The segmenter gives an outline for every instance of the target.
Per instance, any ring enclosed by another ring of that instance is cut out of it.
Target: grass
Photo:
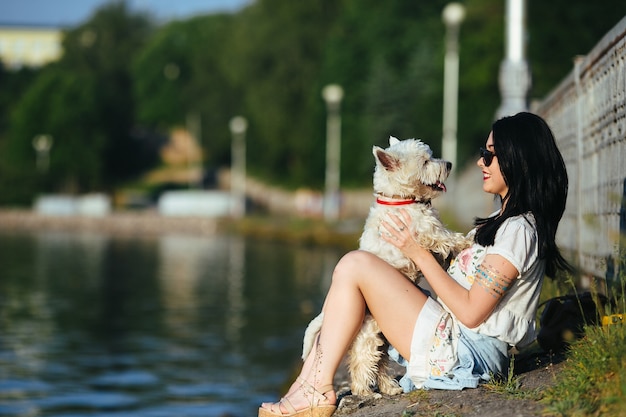
[[[545,407],[543,415],[547,416],[578,417],[594,417],[599,416],[626,417],[626,324],[615,324],[606,326],[585,325],[585,336],[581,339],[573,342],[568,349],[564,366],[556,378],[556,383],[547,389],[527,391],[522,389],[520,378],[514,374],[515,356],[511,358],[509,375],[504,378],[496,378],[484,385],[486,389],[515,398],[537,400]],[[564,280],[556,281],[546,280],[542,293],[542,301],[566,293],[576,289],[572,279],[568,277]],[[612,305],[606,307],[604,314],[626,313],[626,298],[624,291],[626,281],[622,279],[622,293],[615,296]],[[597,293],[597,289],[591,287],[591,291]]]
[[[221,224],[224,229],[256,238],[292,244],[315,245],[331,246],[340,248],[347,251],[358,248],[358,241],[362,228],[362,220],[343,220],[337,223],[329,224],[321,219],[313,218],[303,218],[287,216],[281,217],[254,216],[250,215],[243,219],[237,220],[224,219]]]
[[[221,221],[222,229],[261,239],[270,240],[291,244],[320,245],[337,247],[347,251],[358,248],[358,241],[363,229],[365,218],[344,219],[329,223],[321,218],[307,218],[287,215],[283,216],[269,216],[261,214],[251,214],[242,219],[234,220],[226,218]],[[455,223],[453,216],[445,212],[441,213],[442,222],[453,230],[462,230],[459,224]]]
[[[543,401],[550,415],[565,416],[594,416],[598,415],[617,416],[626,416],[626,340],[623,326],[612,328],[588,328],[586,337],[574,345],[567,360],[567,366],[559,376],[559,382],[545,394]]]
[[[546,414],[553,416],[606,416],[619,417],[626,416],[626,328],[624,324],[604,326],[586,326],[585,331],[585,337],[573,343],[568,353],[565,367],[559,376],[556,385],[545,392],[542,401],[546,408]],[[613,312],[626,312],[625,299],[622,295]]]
[[[515,361],[515,355],[512,355],[510,361],[508,373],[506,377],[492,377],[492,379],[484,385],[485,388],[493,392],[514,398],[521,399],[539,400],[542,395],[539,390],[527,390],[521,389],[521,379],[519,375],[515,375],[514,369]]]

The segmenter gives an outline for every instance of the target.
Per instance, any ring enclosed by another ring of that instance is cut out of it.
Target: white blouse
[[[505,220],[498,230],[492,246],[484,247],[476,243],[463,251],[454,259],[448,269],[448,273],[466,289],[470,289],[475,280],[476,270],[487,254],[496,254],[502,256],[518,270],[519,274],[491,314],[484,322],[472,330],[480,334],[498,338],[511,346],[522,347],[532,343],[536,337],[536,315],[545,269],[545,261],[539,258],[538,238],[534,216],[528,212],[525,216],[516,216]],[[438,301],[449,311],[440,298]],[[470,234],[475,234],[475,228]]]

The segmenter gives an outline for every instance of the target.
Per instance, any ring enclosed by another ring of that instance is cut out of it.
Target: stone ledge
[[[162,216],[153,211],[131,212],[121,212],[99,217],[77,216],[56,216],[42,215],[26,210],[0,210],[0,230],[7,231],[30,231],[51,230],[81,232],[95,232],[137,236],[142,235],[155,235],[165,233],[181,233],[201,235],[213,234],[217,232],[220,219],[203,217],[176,217]]]

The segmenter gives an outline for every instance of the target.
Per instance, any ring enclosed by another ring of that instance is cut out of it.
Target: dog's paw
[[[402,388],[401,388],[396,380],[386,375],[385,378],[379,378],[378,384],[379,386],[379,391],[384,394],[389,395],[398,395],[404,392]]]
[[[369,384],[365,383],[360,383],[359,381],[353,380],[350,387],[352,395],[363,396],[367,396],[375,394],[372,388]]]

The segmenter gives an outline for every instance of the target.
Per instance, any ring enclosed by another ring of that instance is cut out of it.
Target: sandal
[[[333,385],[329,384],[319,388],[319,390],[315,389],[312,385],[303,379],[299,377],[295,380],[300,383],[305,394],[312,396],[309,407],[305,409],[297,411],[287,397],[283,397],[278,403],[272,405],[269,409],[261,407],[259,408],[258,417],[270,417],[274,416],[287,417],[330,417],[336,410],[337,406],[327,404],[319,405],[320,402],[327,400],[326,393],[335,389]],[[280,406],[282,405],[288,410],[288,414],[282,413]],[[278,412],[274,411],[276,404],[278,407]]]

